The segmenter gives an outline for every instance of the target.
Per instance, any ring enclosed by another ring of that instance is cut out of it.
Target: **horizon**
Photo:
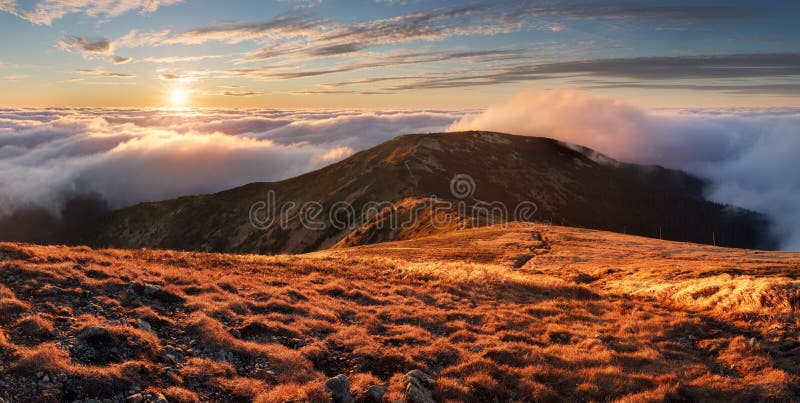
[[[142,202],[165,200],[191,194],[214,193],[253,182],[276,181],[307,173],[403,134],[480,130],[549,138],[589,148],[619,161],[683,170],[707,182],[704,199],[751,210],[768,216],[770,233],[784,250],[800,250],[800,212],[795,201],[800,193],[800,184],[785,175],[796,170],[800,141],[792,129],[800,125],[800,107],[687,108],[647,108],[577,89],[564,87],[550,90],[535,84],[484,108],[464,109],[424,108],[276,108],[162,107],[0,108],[0,132],[10,136],[0,143],[0,233],[13,230],[15,217],[33,208],[58,218],[71,199],[83,196],[95,199],[105,208],[118,209]]]

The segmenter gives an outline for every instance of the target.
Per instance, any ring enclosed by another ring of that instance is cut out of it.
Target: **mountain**
[[[188,196],[161,202],[143,203],[108,214],[71,234],[68,242],[102,247],[147,248],[249,253],[294,253],[414,238],[456,228],[468,228],[518,218],[674,240],[748,248],[769,248],[763,217],[755,213],[703,200],[704,181],[688,174],[659,167],[621,163],[589,149],[549,139],[488,132],[461,132],[401,136],[314,172],[278,182],[256,183],[210,195]],[[265,218],[267,205],[277,210],[294,202],[294,209],[285,209],[283,224],[254,226],[250,216]],[[314,206],[309,207],[309,201],[322,210],[322,217],[328,217],[333,210],[343,213],[336,216],[350,225],[331,225],[331,219],[311,220]],[[395,208],[364,212],[369,202],[391,202]],[[527,207],[536,214],[515,217],[517,206]],[[353,210],[335,209],[347,201]],[[303,224],[328,223],[322,228]],[[506,212],[491,209],[505,206]],[[479,214],[495,210],[495,215]],[[392,225],[394,221],[411,225]]]

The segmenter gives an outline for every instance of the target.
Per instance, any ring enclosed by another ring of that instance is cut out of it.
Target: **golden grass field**
[[[253,256],[146,250],[109,250],[0,243],[0,397],[8,401],[72,401],[80,399],[199,401],[331,401],[323,385],[329,377],[346,374],[357,402],[376,398],[370,386],[385,386],[384,401],[410,400],[407,373],[418,368],[436,381],[429,389],[435,401],[791,401],[800,399],[800,341],[798,311],[800,304],[800,254],[740,250],[665,241],[590,230],[529,224],[455,231],[431,237],[299,255]]]

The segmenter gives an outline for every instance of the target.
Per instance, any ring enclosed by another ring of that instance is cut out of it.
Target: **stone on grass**
[[[354,399],[351,393],[349,379],[344,374],[340,374],[335,377],[326,380],[324,386],[326,391],[328,391],[331,395],[334,403],[353,403]]]

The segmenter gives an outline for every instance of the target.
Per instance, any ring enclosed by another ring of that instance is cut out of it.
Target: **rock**
[[[330,392],[334,403],[353,403],[354,399],[351,393],[349,379],[344,374],[340,374],[335,377],[327,379],[324,384],[325,390]]]
[[[163,394],[159,393],[153,393],[152,395],[151,393],[152,402],[159,403],[169,403],[165,396]]]
[[[78,338],[82,339],[86,339],[91,338],[102,336],[106,334],[106,329],[102,327],[96,326],[92,326],[85,329],[79,333]]]
[[[150,284],[144,284],[143,289],[143,293],[148,296],[152,296],[156,294],[160,289],[161,288],[156,285]]]
[[[413,370],[404,375],[404,387],[407,400],[411,403],[435,403],[433,396],[436,386],[436,382],[427,374],[419,370]]]
[[[365,398],[367,402],[371,402],[378,403],[382,401],[382,397],[387,391],[386,387],[378,385],[369,386],[365,393]]]
[[[152,331],[152,327],[150,323],[142,319],[138,319],[138,327],[143,330],[148,331]]]
[[[223,361],[227,359],[227,353],[225,350],[221,350],[217,352],[218,359],[221,361]]]

